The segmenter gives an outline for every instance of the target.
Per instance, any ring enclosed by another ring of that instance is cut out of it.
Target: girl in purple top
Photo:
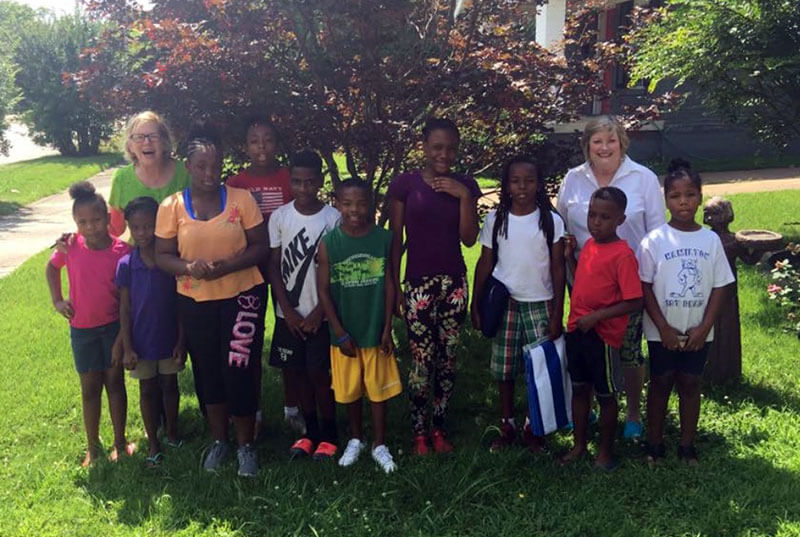
[[[163,457],[158,436],[158,428],[163,408],[167,446],[176,447],[182,446],[177,427],[179,404],[178,372],[183,370],[186,358],[185,345],[181,326],[178,321],[175,277],[159,269],[155,264],[155,222],[159,205],[152,197],[145,196],[132,199],[124,208],[124,216],[136,247],[117,263],[115,282],[120,291],[120,331],[123,347],[123,364],[133,378],[140,381],[140,408],[149,446],[146,464],[150,467],[160,464]]]
[[[454,387],[456,341],[459,327],[465,318],[468,301],[466,270],[460,247],[461,243],[472,247],[479,233],[476,203],[481,191],[474,179],[453,173],[451,167],[456,159],[460,137],[458,129],[451,120],[434,118],[427,121],[423,129],[423,148],[425,168],[395,177],[386,192],[390,200],[390,219],[393,238],[391,253],[397,300],[397,315],[405,318],[412,355],[412,363],[408,383],[414,439],[414,453],[421,455],[429,453],[428,418],[429,393],[433,387],[433,403],[431,439],[435,452],[450,452],[453,448],[447,439],[444,427],[448,403]],[[404,292],[400,283],[400,263],[403,251],[402,239],[405,230],[407,257]]]

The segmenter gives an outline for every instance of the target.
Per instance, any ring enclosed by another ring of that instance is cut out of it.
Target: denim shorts
[[[115,321],[108,324],[90,328],[78,328],[70,327],[70,337],[76,371],[81,374],[93,371],[105,371],[111,367],[112,348],[119,331],[119,322]]]

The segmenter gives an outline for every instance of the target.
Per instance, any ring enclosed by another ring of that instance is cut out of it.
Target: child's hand
[[[585,333],[591,330],[595,326],[598,321],[597,316],[594,314],[597,312],[593,312],[579,318],[577,321],[577,326],[581,331]]]
[[[57,301],[53,303],[55,310],[67,319],[70,320],[74,317],[74,309],[72,305],[70,300],[62,300]]]
[[[292,309],[288,311],[284,311],[284,319],[289,330],[294,336],[305,341],[306,337],[303,327],[303,324],[305,320],[296,310]]]
[[[208,275],[211,271],[211,266],[206,260],[199,259],[189,263],[186,268],[189,274],[192,278],[199,279],[207,279]]]
[[[63,254],[67,253],[69,248],[73,243],[75,239],[76,233],[63,233],[56,241],[54,246],[56,250]]]
[[[178,343],[174,348],[172,354],[172,358],[178,366],[183,366],[185,363],[187,358],[187,354],[184,344]]]
[[[121,336],[117,338],[112,346],[111,353],[111,364],[112,368],[118,367],[122,364],[123,360],[124,352],[124,347]]]
[[[462,183],[448,176],[436,176],[431,185],[436,192],[442,192],[448,194],[453,197],[460,199],[471,196],[469,189]]]
[[[400,285],[397,285],[395,291],[395,308],[394,315],[403,320],[405,317],[404,294]]]
[[[135,369],[138,362],[138,355],[132,350],[124,353],[122,362],[125,369],[131,370]]]
[[[570,258],[574,258],[574,254],[577,248],[577,241],[574,235],[568,234],[564,234],[564,253],[565,257]]]
[[[710,330],[706,330],[701,326],[697,326],[687,330],[687,334],[688,338],[682,350],[689,351],[698,351],[705,345],[708,334]]]
[[[677,351],[684,350],[684,347],[681,343],[681,337],[682,335],[678,330],[671,326],[666,326],[665,328],[659,330],[662,346],[668,350]]]
[[[563,324],[561,320],[554,317],[553,316],[550,320],[548,331],[548,336],[550,340],[554,341],[562,335],[563,331]]]
[[[384,329],[382,333],[380,346],[382,352],[386,355],[392,355],[394,350],[394,343],[393,341],[391,327],[387,325]]]
[[[301,321],[300,327],[303,332],[309,334],[316,334],[320,328],[324,315],[322,308],[315,308],[306,318]]]
[[[481,330],[481,321],[479,309],[477,303],[473,301],[470,311],[471,321],[472,325],[475,330]]]
[[[342,353],[349,357],[355,358],[357,356],[355,343],[349,336],[345,341],[340,344],[340,349]]]

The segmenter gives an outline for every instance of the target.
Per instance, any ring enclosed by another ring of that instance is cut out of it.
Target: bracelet
[[[342,336],[337,338],[336,341],[336,345],[340,345],[350,340],[351,336],[347,333],[346,333]]]

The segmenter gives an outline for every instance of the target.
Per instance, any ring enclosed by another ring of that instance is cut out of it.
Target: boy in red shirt
[[[635,255],[626,242],[617,236],[616,228],[625,221],[626,196],[623,191],[615,187],[604,187],[595,191],[590,200],[587,222],[591,237],[582,249],[576,268],[573,248],[568,244],[565,254],[575,277],[571,296],[566,338],[568,368],[573,386],[572,406],[574,426],[574,448],[561,458],[562,464],[567,464],[587,454],[587,431],[592,392],[596,392],[600,410],[601,433],[595,463],[597,467],[609,470],[614,468],[613,443],[617,420],[616,379],[619,367],[618,354],[609,352],[611,348],[620,349],[630,313],[643,309],[642,291]]]

